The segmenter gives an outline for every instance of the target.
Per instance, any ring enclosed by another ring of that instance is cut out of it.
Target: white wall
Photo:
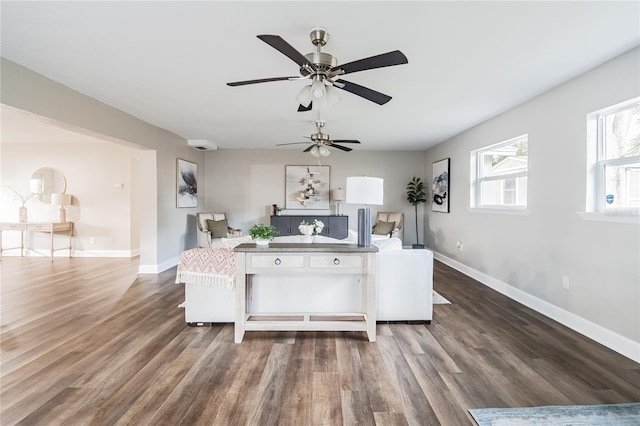
[[[222,150],[207,152],[206,157],[207,200],[206,211],[222,211],[228,213],[230,225],[241,228],[246,235],[250,227],[256,223],[269,223],[270,206],[274,203],[284,207],[285,195],[285,165],[317,165],[317,159],[299,150],[272,149],[274,150]],[[348,153],[333,150],[331,155],[321,160],[322,164],[331,167],[330,188],[345,187],[346,177],[367,175],[384,178],[384,206],[370,206],[374,216],[376,211],[401,211],[405,213],[404,244],[411,244],[415,242],[415,216],[413,207],[406,200],[406,186],[413,176],[424,177],[424,152],[407,151],[403,152],[377,151],[365,151],[357,148]],[[349,216],[349,227],[357,230],[357,209],[363,206],[343,204],[343,213]],[[422,220],[420,220],[420,233],[422,233]]]
[[[603,331],[619,343],[635,352],[636,359],[640,359],[640,274],[640,227],[636,224],[585,221],[576,213],[585,210],[587,169],[586,160],[587,132],[586,117],[588,113],[640,95],[640,50],[636,48],[522,105],[477,126],[427,151],[426,172],[428,179],[432,180],[431,163],[444,158],[451,157],[451,214],[432,213],[429,205],[425,221],[427,245],[442,255],[493,280],[503,283],[550,306],[586,328]],[[468,210],[470,195],[470,151],[526,133],[529,135],[529,154],[528,205],[530,214],[526,216],[475,213]],[[562,289],[562,276],[569,276],[571,287],[569,291]],[[463,252],[456,248],[457,240],[463,241]]]

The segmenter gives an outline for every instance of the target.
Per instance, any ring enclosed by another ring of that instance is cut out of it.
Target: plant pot
[[[270,240],[266,239],[254,239],[256,246],[263,247],[268,247],[269,245]]]

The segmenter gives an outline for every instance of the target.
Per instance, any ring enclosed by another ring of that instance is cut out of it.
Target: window
[[[596,210],[600,212],[637,212],[640,208],[640,98],[596,113],[597,127],[597,147],[596,176]]]
[[[488,208],[494,207],[501,208],[522,209],[527,206],[528,153],[528,135],[524,135],[474,151],[471,157],[473,181],[471,195],[471,207]]]

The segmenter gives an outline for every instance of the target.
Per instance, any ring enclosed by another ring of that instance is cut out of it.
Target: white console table
[[[370,342],[376,341],[376,318],[375,253],[379,250],[375,246],[365,247],[343,244],[296,244],[272,243],[267,247],[258,247],[254,244],[242,244],[233,249],[236,253],[236,272],[235,289],[236,297],[235,342],[241,344],[245,332],[262,330],[279,331],[304,330],[311,331],[365,331]],[[253,315],[247,311],[247,297],[250,291],[251,277],[258,274],[283,275],[300,275],[300,285],[304,285],[305,277],[310,274],[356,274],[362,277],[363,312],[351,313],[331,312],[328,306],[328,313],[295,313],[260,315]]]
[[[0,258],[1,260],[3,250],[20,249],[20,256],[24,255],[25,242],[24,237],[25,232],[32,232],[49,233],[51,237],[50,240],[50,249],[51,261],[53,261],[53,256],[55,251],[60,250],[69,249],[69,256],[71,258],[73,226],[73,222],[67,222],[61,223],[53,222],[45,223],[23,222],[16,222],[10,223],[2,222],[0,228],[0,244],[1,246],[3,232],[10,231],[16,231],[21,233],[21,242],[19,247],[4,248],[0,246]],[[56,233],[60,233],[63,232],[68,232],[69,242],[68,246],[56,248],[54,246],[54,237]]]

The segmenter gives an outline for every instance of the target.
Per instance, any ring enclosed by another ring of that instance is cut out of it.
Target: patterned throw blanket
[[[176,284],[185,283],[234,289],[234,281],[236,268],[235,255],[233,249],[225,248],[216,249],[206,248],[189,249],[181,253],[177,269]]]

